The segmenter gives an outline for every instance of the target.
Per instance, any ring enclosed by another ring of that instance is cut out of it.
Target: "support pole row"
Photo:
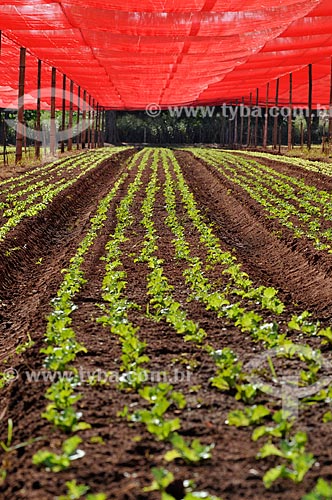
[[[243,96],[240,105],[238,99],[235,104],[237,109],[236,117],[234,123],[234,133],[232,133],[232,126],[230,122],[228,125],[228,146],[236,145],[242,147],[257,147],[259,142],[258,134],[259,130],[259,110],[263,110],[259,105],[259,89],[256,89],[256,96],[255,100],[256,114],[253,114],[253,93],[250,93],[247,111],[247,115],[241,112],[240,123],[240,129],[238,132],[238,111],[244,109],[245,101]],[[275,95],[273,108],[272,145],[274,150],[281,149],[282,123],[279,112],[280,96],[280,78],[275,80]],[[313,64],[308,64],[308,99],[306,120],[307,126],[307,147],[310,151],[312,145],[313,112]],[[287,125],[287,144],[288,150],[292,149],[294,141],[293,127],[294,109],[294,103],[293,99],[294,91],[294,82],[293,73],[289,73],[289,89]],[[269,81],[266,86],[265,107],[265,112],[262,118],[262,132],[261,143],[264,149],[268,146],[269,118],[269,112],[271,108],[270,95],[271,85]],[[325,135],[325,127],[323,134],[323,147],[326,140],[331,147],[332,141],[332,59],[331,57],[330,95],[327,138]],[[303,120],[300,121],[300,132],[301,148],[304,144],[304,131]],[[221,139],[225,138],[225,125],[222,123],[221,135]],[[247,116],[246,120],[246,131],[245,128],[245,116]]]
[[[60,148],[61,153],[65,153],[65,147],[67,143],[67,151],[73,151],[73,138],[75,138],[77,150],[87,148],[103,147],[105,120],[105,109],[83,89],[83,102],[81,102],[82,90],[79,85],[77,89],[77,105],[74,104],[74,82],[70,79],[69,92],[69,110],[66,109],[67,83],[67,75],[62,76],[62,98],[60,131],[61,135]],[[23,146],[27,138],[24,120],[24,104],[26,76],[26,64],[27,52],[26,48],[20,47],[18,83],[18,100],[15,163],[21,163],[23,155]],[[51,75],[49,143],[51,155],[55,155],[58,147],[57,132],[56,100],[57,94],[57,69],[52,66]],[[34,145],[36,159],[40,158],[42,142],[41,136],[42,132],[41,114],[42,102],[41,90],[42,86],[42,61],[38,59],[37,78],[35,136],[36,137]],[[1,113],[0,118],[0,124],[3,128],[3,137],[6,137],[6,115]],[[74,116],[74,106],[78,107],[75,128],[73,122]],[[6,143],[4,143],[4,164],[6,160]],[[1,43],[2,39],[0,30],[0,58],[2,47]],[[88,101],[88,118],[87,115],[87,97]],[[65,125],[68,117],[68,126]]]

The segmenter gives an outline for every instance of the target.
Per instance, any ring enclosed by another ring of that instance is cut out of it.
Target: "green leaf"
[[[264,292],[264,296],[266,299],[270,299],[274,298],[277,294],[278,293],[276,289],[272,287],[267,287],[269,288],[265,288]]]
[[[319,478],[315,487],[311,492],[303,497],[302,500],[332,500],[332,483],[330,484],[323,479],[324,478]]]
[[[279,465],[278,467],[272,468],[267,471],[263,477],[263,481],[266,488],[269,489],[276,480],[281,477],[284,477],[285,471],[285,466],[283,465]]]
[[[68,491],[67,495],[58,497],[58,500],[78,500],[89,491],[89,487],[83,484],[77,484],[76,480],[71,480],[73,481],[67,481],[66,484]]]
[[[170,472],[165,469],[161,468],[152,468],[152,473],[154,477],[154,480],[150,486],[144,488],[143,491],[145,492],[160,491],[164,491],[174,480],[174,475]]]
[[[71,457],[76,452],[77,448],[83,441],[80,437],[75,435],[69,438],[63,442],[62,447],[64,453],[69,457]]]
[[[39,466],[43,465],[47,469],[51,470],[51,471],[56,473],[66,469],[70,466],[70,460],[67,456],[59,455],[53,453],[47,450],[40,450],[33,455],[33,464]]]
[[[237,427],[244,427],[252,425],[258,423],[263,419],[270,415],[271,412],[265,406],[261,405],[255,406],[249,408],[245,408],[244,412],[243,410],[235,410],[229,413],[227,419],[226,423],[229,425],[233,425]]]
[[[259,451],[257,458],[265,458],[269,456],[275,456],[284,457],[284,453],[276,447],[273,443],[269,442],[265,444]]]
[[[168,451],[164,456],[165,461],[168,462],[174,461],[176,459],[181,457],[181,453],[175,449],[171,449],[173,450]]]
[[[317,334],[319,336],[326,338],[326,340],[327,340],[332,343],[332,331],[331,327],[327,327],[329,328],[319,330]]]
[[[332,412],[330,411],[329,411],[325,413],[323,417],[323,423],[328,423],[332,422]]]

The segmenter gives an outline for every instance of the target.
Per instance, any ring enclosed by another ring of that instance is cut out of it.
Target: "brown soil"
[[[41,441],[11,453],[6,460],[8,475],[0,489],[0,499],[50,500],[66,492],[65,481],[73,479],[89,485],[92,492],[104,491],[113,500],[156,500],[161,497],[155,493],[144,493],[143,488],[151,483],[151,468],[166,466],[162,458],[170,445],[155,440],[141,424],[130,424],[117,414],[127,404],[132,411],[144,404],[137,394],[119,390],[114,382],[92,386],[83,382],[80,388],[83,398],[77,405],[93,428],[80,433],[86,455],[73,463],[70,470],[56,474],[37,469],[31,464],[32,455],[42,447],[58,451],[64,436],[39,416],[47,404],[44,395],[47,386],[45,382],[28,383],[25,372],[42,369],[43,357],[40,353],[51,299],[55,296],[62,279],[61,269],[65,268],[87,229],[89,219],[124,167],[124,160],[130,153],[124,153],[90,173],[54,201],[51,206],[36,218],[24,221],[7,239],[1,250],[3,257],[8,248],[19,247],[23,248],[2,258],[0,270],[1,321],[0,338],[1,371],[12,365],[20,376],[1,391],[2,403],[0,410],[0,439],[6,440],[7,419],[12,417],[14,425],[13,443],[17,444],[33,437],[42,437]],[[181,434],[187,439],[198,438],[205,444],[215,443],[211,459],[192,467],[181,461],[167,465],[177,479],[194,479],[198,490],[205,490],[226,500],[281,500],[297,500],[312,488],[318,476],[330,478],[332,458],[332,424],[322,424],[322,416],[327,409],[319,405],[307,408],[299,420],[298,427],[309,431],[309,450],[315,454],[320,465],[312,469],[300,485],[282,480],[266,492],[261,479],[265,471],[279,462],[273,459],[256,461],[259,444],[250,441],[251,429],[230,427],[225,424],[228,412],[241,407],[232,394],[218,392],[210,386],[209,380],[216,372],[211,358],[200,348],[186,341],[163,321],[157,323],[145,314],[149,299],[146,291],[147,265],[133,261],[141,248],[145,232],[140,222],[142,215],[140,210],[151,171],[149,165],[143,176],[143,185],[135,198],[131,211],[134,221],[127,232],[128,240],[122,247],[122,263],[127,276],[126,296],[140,307],[130,312],[130,320],[140,328],[139,337],[147,343],[146,352],[150,359],[147,366],[154,374],[168,372],[168,378],[187,398],[187,408],[178,413],[182,423]],[[239,260],[254,282],[278,287],[287,306],[288,316],[299,309],[293,303],[310,308],[317,317],[330,317],[332,305],[332,278],[289,241],[280,240],[272,235],[270,223],[246,199],[227,194],[228,186],[205,165],[185,153],[177,153],[185,175],[206,218],[213,221],[223,249],[235,249]],[[87,281],[75,300],[78,308],[72,316],[77,337],[89,350],[77,358],[76,367],[90,374],[97,371],[119,373],[121,349],[117,338],[95,321],[101,314],[98,303],[102,302],[101,289],[106,263],[100,259],[105,253],[105,246],[115,226],[115,210],[138,171],[135,166],[110,208],[109,217],[84,262],[84,275]],[[219,319],[196,301],[187,302],[190,292],[182,274],[187,264],[175,259],[171,232],[165,225],[165,201],[161,189],[157,194],[154,221],[158,236],[158,256],[164,260],[164,272],[174,289],[174,297],[187,310],[188,316],[206,330],[208,343],[218,349],[228,346],[246,363],[262,348],[228,322]],[[178,216],[185,228],[192,252],[204,261],[206,253],[177,195]],[[28,331],[37,344],[22,355],[16,355],[15,347],[25,341]],[[216,268],[208,272],[209,279],[222,285],[222,269]],[[180,484],[174,483],[172,493],[177,500],[182,498]],[[164,178],[160,169],[159,178],[161,188]],[[274,320],[273,315],[259,311],[268,318]]]
[[[262,164],[267,165],[286,175],[293,176],[303,179],[309,184],[313,185],[320,189],[330,191],[332,190],[332,178],[322,173],[310,171],[303,168],[304,167],[296,166],[294,163],[288,164],[284,162],[285,157],[281,158],[284,160],[282,162],[278,161],[278,155],[275,160],[265,158],[261,158],[260,156],[255,157],[251,155],[249,156],[242,152],[239,151],[236,153],[248,159],[254,159],[258,161]]]
[[[210,220],[216,223],[218,237],[231,248],[235,249],[240,262],[243,262],[243,268],[251,277],[268,286],[274,286],[287,296],[288,293],[294,302],[300,304],[302,309],[306,308],[316,313],[318,317],[329,319],[332,315],[332,257],[326,253],[316,251],[307,239],[295,240],[291,233],[276,221],[268,219],[262,207],[249,196],[243,189],[228,181],[213,167],[202,161],[195,159],[190,153],[180,152],[176,155],[184,167],[184,173],[187,180],[192,186],[196,196]]]

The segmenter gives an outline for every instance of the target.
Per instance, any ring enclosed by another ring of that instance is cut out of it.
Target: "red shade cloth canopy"
[[[102,106],[113,109],[143,109],[152,102],[164,108],[171,106],[210,104],[241,101],[242,95],[248,103],[250,93],[255,94],[258,87],[261,103],[265,102],[266,83],[271,81],[271,97],[276,78],[280,78],[280,100],[286,103],[288,98],[288,73],[294,72],[294,103],[306,105],[308,92],[308,64],[313,63],[314,89],[315,104],[327,105],[329,101],[330,59],[332,52],[332,0],[78,0],[57,1],[46,0],[0,0],[0,29],[3,35],[0,63],[0,107],[16,106],[20,46],[28,48],[26,78],[26,107],[35,107],[37,79],[37,59],[43,60],[42,87],[42,106],[47,109],[50,99],[51,65],[59,70],[57,77],[57,88],[62,89],[62,73],[75,82],[75,93],[78,84]],[[60,92],[57,96],[57,107],[61,105]]]

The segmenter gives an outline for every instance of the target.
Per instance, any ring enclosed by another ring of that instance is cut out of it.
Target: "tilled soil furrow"
[[[278,154],[275,160],[252,155],[246,155],[245,152],[237,151],[237,153],[246,159],[253,159],[261,163],[273,168],[278,172],[301,179],[305,179],[306,182],[317,187],[319,189],[326,190],[330,192],[332,191],[332,181],[331,176],[325,175],[325,174],[308,170],[300,166],[297,166],[292,163],[287,164],[284,160],[285,160],[285,156],[281,157],[283,161],[278,161]],[[312,162],[315,164],[315,161]]]
[[[131,468],[135,471],[145,464],[144,456],[140,457],[141,452],[158,453],[158,446],[150,436],[143,444],[135,442],[136,429],[129,433],[127,421],[116,416],[117,412],[123,409],[122,396],[116,386],[120,361],[121,351],[118,341],[111,333],[95,321],[101,313],[95,302],[101,302],[101,287],[105,269],[105,262],[99,259],[105,254],[105,246],[116,224],[115,211],[137,172],[135,166],[112,202],[107,219],[96,241],[90,249],[82,268],[87,283],[76,298],[78,309],[73,314],[73,325],[78,341],[87,346],[88,352],[78,358],[76,365],[82,382],[80,389],[83,397],[78,406],[86,421],[92,425],[92,429],[83,433],[86,456],[73,464],[70,470],[62,472],[62,480],[61,485],[53,474],[32,466],[32,455],[42,446],[37,443],[18,459],[15,465],[15,471],[22,471],[22,482],[13,471],[10,485],[5,491],[9,494],[16,483],[23,485],[30,498],[54,499],[56,495],[66,492],[65,481],[75,477],[87,483],[93,491],[106,490],[113,499],[140,498],[140,495],[129,496],[135,486],[135,493],[141,489],[137,486],[140,475],[128,476]],[[59,431],[53,429],[40,415],[48,401],[43,397],[48,383],[40,382],[28,385],[20,396],[20,402],[14,401],[17,397],[12,393],[7,415],[16,404],[15,413],[22,411],[22,405],[27,406],[35,394],[38,404],[30,409],[23,428],[19,423],[16,437],[25,440],[30,436],[44,435],[48,437],[42,444],[47,446],[49,441],[52,447],[59,445],[63,437]],[[28,354],[29,358],[34,352],[37,362],[23,368],[27,371],[40,370],[42,357],[36,345]],[[102,383],[90,384],[87,380],[95,375]],[[146,470],[144,484],[148,484]],[[31,464],[24,469],[24,463]],[[19,498],[25,498],[21,491]],[[133,460],[133,454],[139,459]],[[42,342],[38,342],[39,349]],[[30,423],[28,428],[26,422]]]
[[[183,172],[204,212],[206,212],[210,220],[216,223],[217,236],[230,247],[235,249],[238,259],[243,265],[243,269],[256,281],[267,286],[273,286],[280,290],[281,298],[287,299],[290,295],[293,302],[298,304],[303,309],[308,309],[316,314],[320,318],[330,319],[332,315],[332,278],[326,271],[326,263],[323,256],[312,255],[309,250],[310,242],[298,243],[276,222],[269,221],[258,207],[253,210],[253,204],[246,193],[242,190],[241,195],[234,196],[229,190],[236,191],[234,185],[219,176],[203,162],[195,160],[191,154],[181,152],[176,154],[183,167]],[[276,236],[278,231],[287,236],[280,239]],[[328,260],[331,267],[331,257]]]
[[[58,452],[66,435],[40,417],[47,404],[44,394],[51,380],[28,381],[28,374],[42,369],[43,356],[40,352],[51,302],[63,278],[62,269],[68,267],[69,260],[87,231],[88,222],[100,199],[107,193],[122,169],[119,158],[101,167],[55,201],[50,208],[34,220],[22,223],[16,234],[18,241],[9,245],[28,246],[8,256],[0,266],[0,293],[4,296],[0,351],[6,357],[30,331],[36,344],[25,353],[8,361],[20,372],[20,378],[8,384],[2,392],[3,405],[0,409],[0,439],[7,439],[7,418],[14,418],[14,444],[39,436],[41,440],[10,454],[7,479],[0,489],[0,499],[52,500],[66,493],[65,481],[74,479],[80,484],[87,484],[92,492],[106,492],[108,500],[160,500],[160,493],[142,491],[152,482],[151,467],[164,467],[173,473],[177,481],[171,487],[176,500],[182,500],[180,485],[182,480],[195,480],[196,488],[219,496],[224,500],[299,499],[312,488],[321,472],[327,476],[332,458],[332,440],[321,420],[326,409],[323,405],[307,406],[296,424],[300,430],[315,429],[309,436],[308,449],[318,457],[320,464],[312,468],[300,485],[284,480],[266,490],[262,481],[264,473],[279,462],[275,457],[259,461],[255,457],[263,443],[251,441],[252,427],[236,428],[225,423],[229,412],[245,406],[234,398],[236,390],[223,392],[211,386],[210,380],[216,373],[216,364],[203,347],[186,341],[164,319],[156,320],[146,284],[151,270],[147,264],[136,260],[142,250],[146,231],[141,222],[143,216],[141,209],[153,167],[151,159],[142,175],[142,184],[136,193],[129,211],[132,217],[126,231],[127,240],[121,245],[120,265],[115,269],[125,271],[123,296],[139,306],[128,310],[128,320],[138,329],[137,336],[146,343],[145,353],[151,359],[143,366],[148,370],[146,384],[154,385],[161,381],[170,383],[186,397],[187,406],[180,410],[170,407],[167,413],[168,418],[180,417],[181,423],[180,433],[188,442],[197,437],[205,445],[215,443],[211,459],[188,465],[182,458],[166,464],[163,456],[172,446],[149,433],[143,423],[131,423],[118,414],[127,404],[130,414],[149,405],[135,391],[117,387],[121,376],[121,344],[118,337],[96,320],[105,313],[98,305],[108,303],[103,292],[106,246],[117,225],[118,207],[127,194],[130,183],[136,178],[139,160],[111,202],[107,219],[86,255],[81,268],[86,282],[74,298],[77,309],[71,313],[72,327],[79,342],[86,346],[88,353],[80,353],[74,362],[82,382],[77,389],[83,396],[74,406],[92,427],[79,433],[86,456],[72,462],[69,469],[56,474],[32,465],[32,455],[42,448]],[[326,300],[331,289],[322,290],[314,276],[314,267],[300,254],[270,233],[267,226],[228,192],[229,186],[221,182],[202,162],[196,170],[186,166],[194,161],[188,154],[178,153],[185,177],[195,192],[196,200],[208,218],[215,223],[214,230],[226,250],[235,248],[238,259],[256,284],[273,285],[281,289],[289,314],[298,310],[291,301],[316,307],[316,314],[328,315],[331,303]],[[158,186],[152,219],[158,237],[156,255],[162,262],[163,273],[173,288],[171,293],[190,319],[198,323],[207,333],[206,342],[215,349],[232,348],[245,363],[263,352],[262,347],[228,321],[205,309],[202,303],[188,299],[191,293],[183,275],[188,263],[176,259],[171,229],[165,224],[167,213],[163,188],[165,177],[160,158],[158,174]],[[206,250],[177,192],[176,210],[193,254],[206,264]],[[222,288],[227,279],[217,267],[205,271],[209,280]],[[262,393],[254,402],[265,404],[274,411],[278,404]],[[266,311],[266,320],[278,319]],[[325,299],[328,308],[317,305]],[[305,282],[301,289],[300,275]],[[324,433],[324,451],[321,439]],[[123,160],[131,153],[120,156]]]
[[[125,152],[117,157],[105,162],[99,167],[80,180],[73,186],[63,192],[39,215],[23,221],[11,234],[0,247],[0,254],[4,256],[0,264],[0,314],[1,318],[0,333],[0,346],[1,360],[5,359],[21,341],[25,341],[28,332],[35,333],[42,332],[41,328],[46,314],[49,309],[50,300],[54,296],[62,278],[61,271],[65,266],[85,232],[90,216],[94,213],[99,199],[106,194],[110,186],[116,178],[123,167],[123,160],[133,153]]]

